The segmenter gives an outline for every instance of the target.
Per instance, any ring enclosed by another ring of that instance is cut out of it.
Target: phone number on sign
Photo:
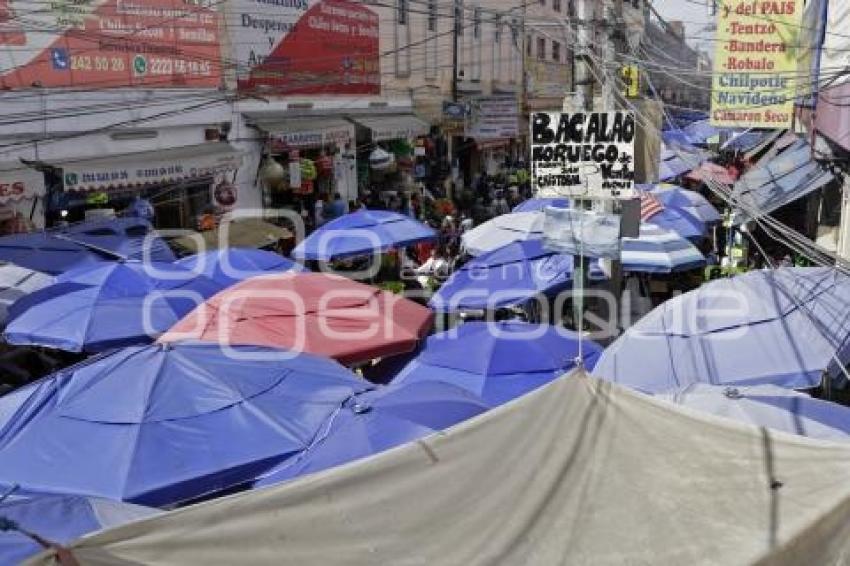
[[[135,75],[171,75],[175,74],[182,75],[208,76],[212,75],[212,65],[210,61],[201,61],[165,58],[151,58],[137,57],[129,61],[119,57],[85,56],[71,56],[71,70],[78,71],[96,71],[125,72],[130,65]]]

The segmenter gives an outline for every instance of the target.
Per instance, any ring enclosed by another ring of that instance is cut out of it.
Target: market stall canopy
[[[641,223],[638,238],[622,238],[621,261],[623,270],[627,272],[662,273],[671,273],[691,270],[705,266],[706,260],[702,253],[691,243],[686,239],[672,231],[663,229],[651,223]]]
[[[173,239],[170,243],[181,252],[192,254],[229,247],[240,248],[268,248],[276,246],[282,240],[289,240],[294,237],[292,231],[261,219],[245,218],[222,222],[216,229],[192,234]]]
[[[160,511],[156,509],[104,499],[70,495],[40,495],[18,496],[12,495],[0,504],[0,518],[12,521],[21,529],[58,544],[64,544],[89,533],[117,526],[154,515]],[[4,564],[18,564],[42,551],[43,547],[27,536],[16,530],[0,531],[0,561]]]
[[[682,130],[691,143],[695,145],[705,145],[719,139],[721,131],[720,129],[712,125],[708,119],[694,122],[683,127]]]
[[[696,290],[668,300],[630,328],[606,350],[593,373],[599,377],[652,393],[696,383],[733,386],[769,384],[798,389],[817,387],[825,374],[842,379],[844,374],[836,364],[836,358],[842,365],[850,361],[850,352],[847,347],[850,336],[850,279],[831,268],[784,268],[777,270],[756,271],[727,279],[716,280]]]
[[[646,221],[664,230],[670,231],[683,238],[694,240],[698,240],[707,234],[707,224],[698,219],[688,215],[675,208],[665,206],[644,219]]]
[[[536,212],[543,211],[546,207],[563,208],[569,208],[570,204],[568,199],[562,198],[532,198],[524,201],[515,207],[511,212]]]
[[[465,250],[472,256],[477,256],[500,248],[517,241],[536,240],[542,239],[545,219],[544,211],[536,212],[519,212],[497,216],[467,232],[462,237],[462,243]]]
[[[321,436],[301,453],[261,477],[254,485],[260,487],[273,485],[361,459],[436,433],[481,414],[490,408],[476,396],[463,389],[446,383],[430,382],[391,386],[356,394],[346,401],[340,409],[331,416]]]
[[[437,312],[450,312],[476,310],[492,310],[522,305],[540,295],[553,295],[572,286],[574,256],[545,250],[543,240],[530,240],[510,244],[472,259],[451,275],[429,301],[429,306]],[[591,281],[604,280],[605,276],[598,261],[591,263],[589,275]]]
[[[735,183],[733,194],[736,202],[740,205],[734,219],[736,223],[744,223],[768,214],[830,183],[835,177],[813,159],[810,145],[802,140],[798,140],[776,157],[749,170]]]
[[[400,371],[392,383],[407,384],[438,382],[449,383],[478,396],[492,407],[506,403],[546,384],[576,367],[580,356],[579,337],[576,333],[560,327],[532,324],[515,321],[495,322],[467,322],[454,329],[429,337],[420,354]],[[586,338],[581,350],[582,365],[589,370],[593,369],[602,351],[601,347]]]
[[[303,266],[276,253],[263,250],[248,248],[228,248],[212,250],[183,258],[177,261],[177,265],[197,274],[206,276],[223,287],[229,287],[241,281],[259,276],[290,271],[306,271]]]
[[[316,230],[293,250],[292,256],[299,260],[331,261],[335,259],[381,252],[408,246],[425,241],[436,241],[438,237],[437,232],[420,222],[408,216],[392,212],[373,210],[361,210],[342,216],[323,225]]]
[[[86,266],[98,265],[118,259],[114,253],[102,253],[89,246],[73,242],[57,233],[51,232],[33,232],[22,234],[16,234],[0,237],[0,261],[12,263],[24,268],[30,269],[52,275],[60,274],[67,271]]]
[[[159,150],[129,153],[115,156],[53,163],[53,165],[62,169],[64,187],[66,191],[80,191],[135,188],[151,185],[208,177],[238,169],[242,161],[242,153],[226,142],[210,143]]]
[[[721,386],[697,383],[655,395],[658,398],[703,412],[757,426],[822,440],[841,441],[850,441],[850,408],[832,402],[815,399],[805,394],[772,385],[761,385],[746,387]]]
[[[712,162],[704,162],[697,168],[686,175],[686,179],[706,183],[711,181],[717,183],[730,186],[734,184],[738,177],[737,173],[731,169]]]
[[[284,273],[249,279],[227,289],[200,306],[173,327],[160,341],[165,342],[193,339],[226,344],[269,346],[327,356],[347,365],[354,365],[414,350],[433,325],[433,314],[429,309],[402,297],[339,276],[319,273]]]
[[[177,258],[163,239],[159,237],[150,222],[142,218],[124,217],[126,218],[97,219],[79,223],[57,229],[53,232],[58,236],[89,247],[111,253],[123,259],[129,259],[162,262],[171,262]]]
[[[39,346],[74,352],[98,352],[117,347],[151,342],[209,297],[222,290],[222,286],[207,278],[170,263],[108,262],[67,272],[57,277],[54,284],[33,292],[18,300],[9,310],[9,319],[3,335],[9,344]]]
[[[79,364],[0,398],[0,485],[19,485],[22,490],[103,497],[154,506],[165,506],[204,496],[250,481],[308,446],[326,421],[352,395],[372,387],[331,360],[256,347],[236,347],[226,350],[214,344],[183,343],[128,348]]]
[[[666,207],[672,208],[706,224],[716,223],[722,221],[722,216],[719,212],[706,198],[696,191],[688,190],[674,185],[662,184],[660,185],[646,185],[642,187],[647,189]]]
[[[28,269],[9,263],[0,263],[0,327],[4,326],[7,320],[9,308],[17,301],[33,292],[48,286],[54,283],[54,278],[46,274]]]
[[[273,141],[281,145],[281,149],[294,149],[317,148],[346,143],[355,139],[354,125],[342,118],[319,117],[313,118],[285,118],[279,115],[263,116],[264,115],[253,116],[249,113],[249,118],[259,128],[269,133]]]
[[[666,144],[662,146],[659,167],[659,180],[664,181],[678,177],[692,170],[700,165],[708,159],[709,154],[695,147],[678,145],[668,146]]]
[[[257,566],[384,564],[622,564],[625,556],[634,564],[773,564],[841,564],[850,547],[850,485],[850,447],[785,435],[694,413],[576,372],[516,401],[437,434],[361,462],[268,489],[254,491],[182,509],[85,538],[69,546],[81,564],[157,564],[161,566],[226,566],[248,562]],[[36,564],[57,564],[47,553]]]
[[[720,147],[722,150],[726,150],[743,152],[758,151],[760,147],[762,149],[774,141],[782,135],[783,130],[759,130],[750,129],[735,133],[732,137]]]
[[[44,196],[46,190],[44,176],[42,172],[26,167],[21,162],[0,162],[0,206],[26,199]]]
[[[426,122],[412,115],[396,115],[394,116],[359,116],[354,118],[355,122],[371,131],[372,139],[373,142],[385,141],[396,139],[413,139],[430,134],[430,125]]]

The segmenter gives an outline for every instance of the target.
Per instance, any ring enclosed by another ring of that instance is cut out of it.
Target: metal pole
[[[574,62],[575,76],[574,83],[583,111],[593,111],[593,100],[594,82],[590,68],[591,22],[593,18],[592,0],[578,0],[577,11],[577,43],[574,53]],[[580,254],[574,258],[573,289],[573,318],[577,333],[583,332],[584,308],[584,293],[589,265],[589,260]],[[592,201],[576,199],[573,205],[576,209],[589,209]]]
[[[459,55],[459,37],[460,11],[459,0],[454,0],[453,29],[452,38],[453,36],[452,65],[453,73],[452,77],[451,88],[452,102],[458,102],[458,79],[459,63],[458,59]]]
[[[621,21],[622,14],[616,13],[614,3],[610,0],[603,0],[604,19],[606,28],[603,43],[602,57],[604,65],[616,61],[617,50],[613,40],[615,28]],[[614,298],[614,312],[609,314],[610,319],[619,330],[621,318],[621,302],[623,290],[623,282],[622,263],[618,260],[612,260],[610,266],[610,281],[609,290]],[[601,75],[606,78],[603,87],[603,99],[606,110],[622,109],[621,98],[616,94],[619,87],[618,72],[606,72]],[[607,213],[616,213],[620,207],[614,200],[603,201],[602,210]]]

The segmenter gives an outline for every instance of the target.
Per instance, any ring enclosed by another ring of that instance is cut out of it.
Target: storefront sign
[[[449,135],[464,135],[465,123],[467,113],[467,108],[466,104],[458,102],[443,102],[443,118],[441,126],[444,134]]]
[[[83,161],[63,165],[63,178],[65,190],[102,190],[112,188],[123,188],[165,183],[185,179],[213,176],[237,169],[241,164],[241,154],[235,152],[227,153],[200,153],[189,156],[169,156],[169,151],[163,151],[155,156],[147,155],[135,157],[131,154],[113,159]]]
[[[272,150],[276,152],[285,151],[291,148],[317,148],[337,145],[342,147],[353,139],[352,128],[345,128],[321,130],[277,133],[271,135],[272,145]]]
[[[632,112],[618,111],[588,113],[534,112],[531,117],[531,158],[534,187],[538,196],[596,199],[629,199],[635,197],[634,182],[634,156],[635,120]]]
[[[44,175],[40,172],[32,169],[19,167],[15,168],[0,166],[0,205],[4,205],[8,203],[25,199],[30,199],[44,194],[45,190]]]
[[[282,94],[380,94],[379,20],[376,13],[359,3],[346,0],[233,0],[229,5],[228,27],[236,59],[239,63],[237,77],[239,89]]]
[[[71,87],[95,85],[100,88],[132,86],[157,87],[219,87],[221,79],[221,63],[218,2],[207,0],[53,0],[35,5],[31,0],[0,0],[0,89],[30,88],[35,84],[44,87]]]
[[[517,100],[513,95],[508,97],[482,97],[471,99],[469,103],[469,117],[466,130],[466,136],[478,140],[492,140],[506,138],[516,138],[518,134],[519,111]]]
[[[800,41],[800,25],[803,2],[798,0],[772,1],[740,0],[726,3],[718,12],[712,95],[711,124],[718,127],[784,129],[791,127],[794,111],[794,98],[796,93],[797,47]]]

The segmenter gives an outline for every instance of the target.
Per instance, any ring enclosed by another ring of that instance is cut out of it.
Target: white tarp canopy
[[[824,564],[841,562],[850,550],[850,447],[775,433],[688,411],[578,373],[445,432],[358,463],[271,488],[204,503],[89,536],[70,546],[81,564],[223,565],[411,565],[689,564]],[[50,558],[40,557],[35,563],[50,563]]]

